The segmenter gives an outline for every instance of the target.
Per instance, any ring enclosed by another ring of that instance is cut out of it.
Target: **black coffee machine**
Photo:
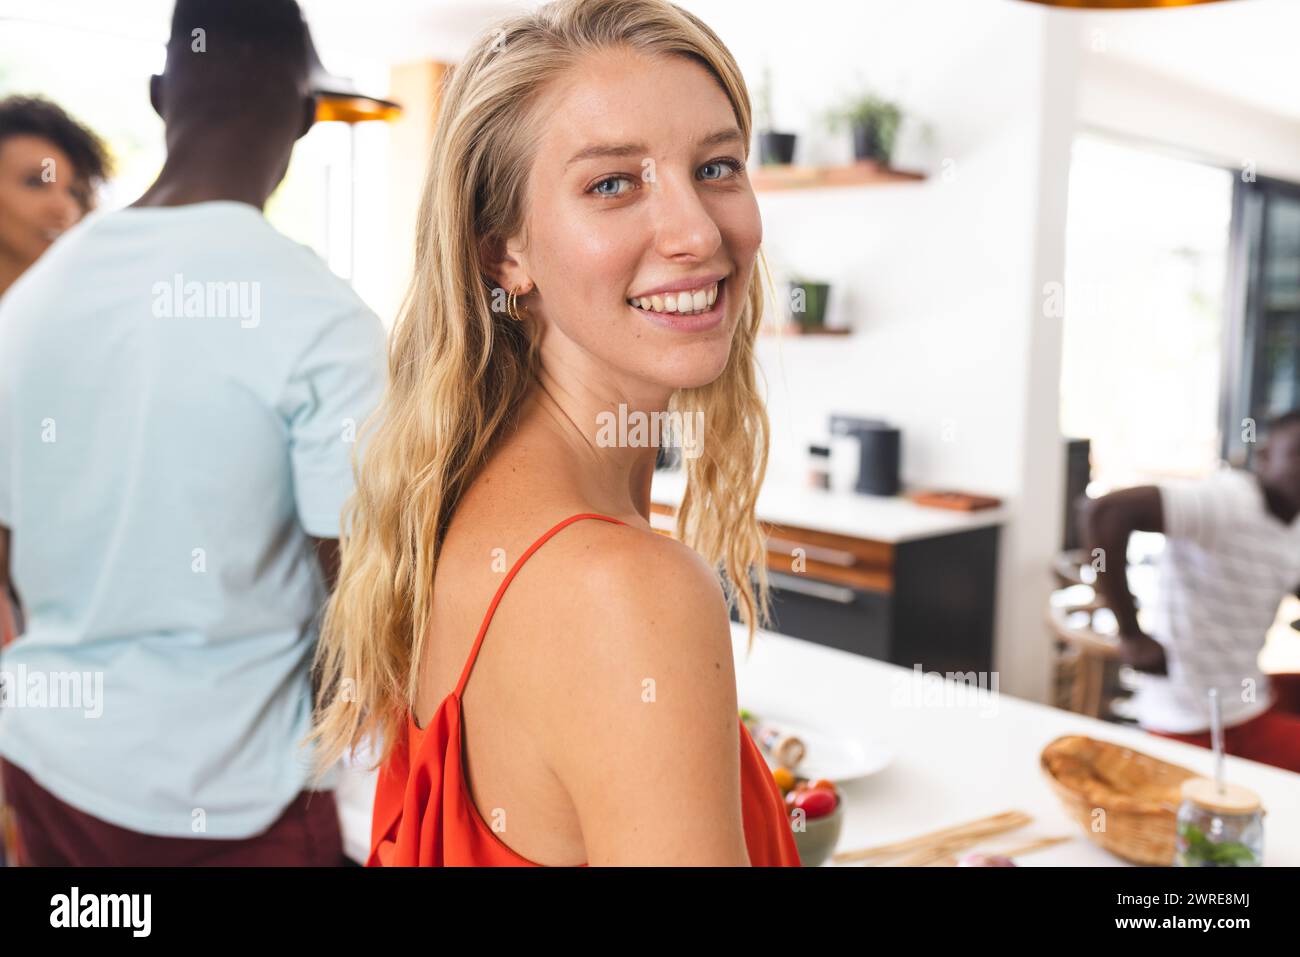
[[[855,488],[858,493],[879,496],[896,496],[900,490],[901,432],[884,421],[841,415],[831,415],[830,429],[832,434],[848,436],[858,439],[860,446],[859,470]]]

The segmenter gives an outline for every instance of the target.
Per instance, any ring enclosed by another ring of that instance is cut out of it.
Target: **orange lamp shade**
[[[362,96],[318,93],[316,119],[320,122],[341,122],[351,124],[372,121],[394,121],[401,115],[401,107],[394,102]]]
[[[1088,10],[1152,9],[1182,7],[1206,3],[1227,2],[1227,0],[1028,0],[1026,1],[1054,7]]]

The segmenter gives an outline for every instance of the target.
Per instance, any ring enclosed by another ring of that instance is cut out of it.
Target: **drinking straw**
[[[1221,707],[1217,689],[1213,688],[1209,690],[1212,746],[1215,758],[1215,780],[1218,793],[1222,796],[1226,791],[1224,776],[1224,751]]]

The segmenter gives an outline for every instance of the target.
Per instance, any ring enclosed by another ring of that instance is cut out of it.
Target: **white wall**
[[[847,132],[831,135],[818,122],[819,111],[858,77],[901,101],[913,118],[894,161],[932,174],[923,185],[760,194],[765,248],[779,283],[789,269],[815,273],[832,283],[830,324],[852,327],[853,337],[767,339],[759,345],[774,432],[771,480],[798,481],[805,469],[807,443],[826,433],[832,411],[887,418],[904,429],[903,478],[907,484],[987,492],[1008,498],[1015,518],[1004,532],[997,633],[1002,687],[1017,695],[1044,699],[1051,667],[1042,616],[1048,588],[1047,561],[1060,543],[1063,452],[1058,433],[1059,323],[1042,318],[1041,288],[1063,275],[1064,212],[1078,50],[1077,31],[1066,15],[1010,0],[867,0],[853,4],[813,0],[801,4],[688,2],[727,42],[752,84],[766,59],[773,69],[776,125],[799,134],[798,162],[843,162],[851,158]],[[932,129],[929,143],[920,135],[922,122]]]

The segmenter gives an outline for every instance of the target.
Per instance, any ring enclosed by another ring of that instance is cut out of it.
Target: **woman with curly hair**
[[[38,97],[12,96],[0,101],[0,296],[35,262],[54,240],[93,208],[96,189],[108,175],[109,163],[105,149],[98,137],[52,102]]]
[[[559,0],[490,29],[453,70],[442,94],[419,216],[414,279],[391,343],[388,391],[358,454],[358,488],[345,514],[341,572],[318,645],[321,704],[313,737],[323,766],[366,741],[378,744],[381,762],[369,864],[407,865],[798,865],[791,828],[774,779],[738,717],[728,604],[735,603],[751,634],[766,618],[764,543],[753,509],[766,464],[768,425],[752,352],[764,301],[756,265],[763,229],[745,166],[751,131],[750,101],[741,72],[721,40],[697,17],[664,0]],[[666,416],[705,428],[685,453],[688,484],[673,538],[654,533],[649,520],[655,427]]]

